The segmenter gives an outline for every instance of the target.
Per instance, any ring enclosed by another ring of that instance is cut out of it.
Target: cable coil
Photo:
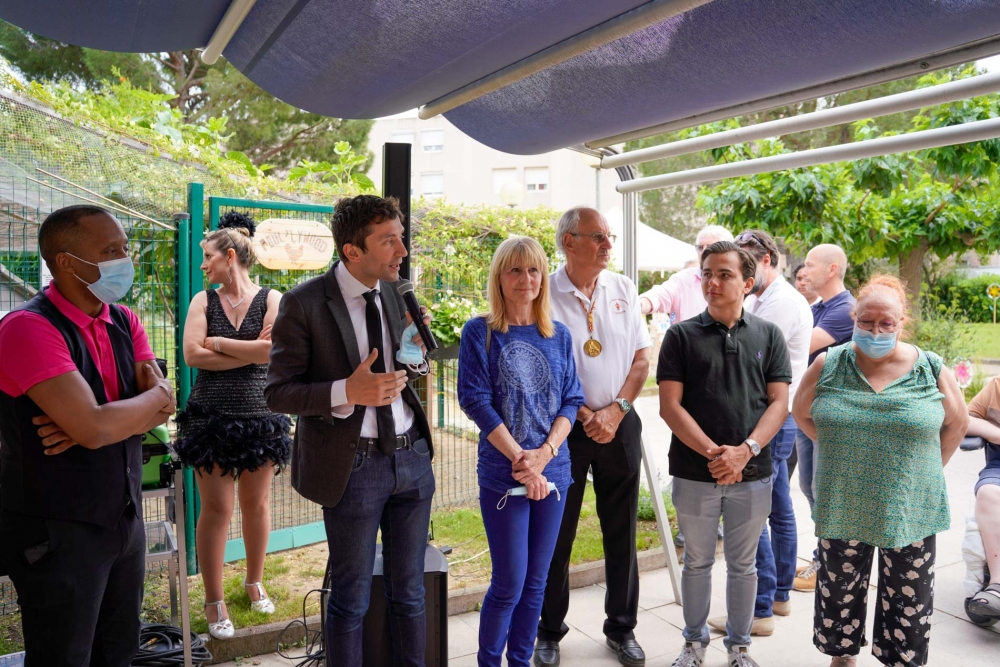
[[[163,624],[144,624],[140,631],[140,645],[138,653],[131,663],[132,667],[175,667],[184,665],[183,644],[183,635],[181,629],[174,626]],[[191,636],[192,663],[196,666],[202,665],[212,660],[212,656],[199,636],[192,631]]]

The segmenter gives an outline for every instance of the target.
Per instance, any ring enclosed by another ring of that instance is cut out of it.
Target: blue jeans
[[[800,488],[809,503],[810,511],[814,509],[816,491],[815,472],[817,457],[816,443],[800,430],[796,428],[796,436],[795,445],[798,453],[799,463],[799,482]],[[818,561],[818,549],[813,550],[813,560]]]
[[[397,450],[393,456],[386,456],[376,448],[357,453],[351,476],[342,499],[335,507],[323,509],[330,556],[331,582],[326,629],[327,667],[356,667],[362,664],[363,619],[368,610],[378,530],[382,531],[384,588],[387,601],[394,667],[423,667],[425,663],[424,555],[435,483],[429,454],[406,449]]]
[[[816,458],[815,443],[804,433],[796,427],[795,446],[798,452],[799,486],[808,501],[811,511],[815,503],[815,482],[814,477]]]
[[[500,667],[503,648],[507,646],[507,667],[528,667],[533,651],[550,563],[554,551],[565,506],[564,491],[558,496],[553,491],[542,501],[533,501],[521,496],[504,498],[504,494],[480,488],[480,505],[493,566],[490,584],[482,605],[480,619],[478,663],[480,667]]]
[[[765,526],[759,540],[756,558],[758,581],[754,616],[760,618],[772,617],[773,613],[773,601],[788,601],[794,577],[797,557],[797,536],[795,518],[790,495],[787,460],[794,448],[797,428],[790,415],[769,445],[772,449],[773,479],[771,512],[768,519],[770,530]]]
[[[707,646],[710,637],[707,622],[711,598],[712,569],[715,562],[719,519],[723,518],[724,534],[723,543],[727,569],[727,635],[724,640],[725,647],[749,646],[757,584],[755,558],[759,537],[770,512],[771,502],[771,483],[770,479],[749,481],[724,486],[674,477],[672,485],[672,496],[678,522],[685,535],[684,563],[681,582],[685,627],[682,634],[686,641]]]

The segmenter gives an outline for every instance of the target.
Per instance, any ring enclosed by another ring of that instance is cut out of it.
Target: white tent
[[[682,269],[687,262],[698,258],[694,245],[679,240],[656,230],[637,220],[636,239],[637,265],[638,271],[676,271]],[[624,265],[624,256],[622,240],[624,215],[621,208],[613,207],[603,213],[613,233],[618,236],[618,241],[613,248],[612,255],[615,266],[620,270]]]

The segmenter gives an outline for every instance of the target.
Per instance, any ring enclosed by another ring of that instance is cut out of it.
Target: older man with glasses
[[[604,548],[607,587],[604,629],[608,645],[616,652],[620,664],[639,667],[645,664],[645,656],[633,633],[637,622],[639,584],[636,548],[636,526],[641,457],[641,421],[631,406],[648,377],[651,340],[639,309],[637,289],[629,278],[607,270],[615,236],[610,234],[607,221],[593,208],[574,208],[566,212],[558,222],[556,242],[568,262],[551,276],[552,316],[571,331],[576,367],[586,397],[568,439],[573,482],[568,491],[558,540],[549,570],[534,656],[535,667],[551,667],[560,663],[559,642],[569,630],[564,621],[569,607],[569,562],[586,485],[588,468],[592,470]]]

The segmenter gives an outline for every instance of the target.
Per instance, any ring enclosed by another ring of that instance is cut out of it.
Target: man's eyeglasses
[[[585,234],[579,233],[572,233],[570,234],[576,237],[587,237],[593,240],[596,244],[601,245],[608,239],[613,245],[617,240],[617,235],[613,234],[608,235],[598,232],[596,233]]]
[[[856,324],[860,329],[874,333],[877,326],[878,332],[885,333],[895,333],[900,323],[889,321],[876,322],[870,319],[857,319]]]

